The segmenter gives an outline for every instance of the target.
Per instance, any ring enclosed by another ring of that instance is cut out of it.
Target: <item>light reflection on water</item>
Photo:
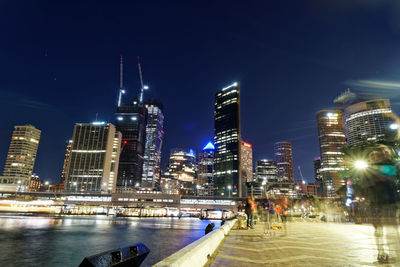
[[[138,242],[143,242],[150,248],[151,252],[142,266],[150,266],[204,235],[204,229],[210,221],[203,221],[196,218],[122,218],[114,219],[103,216],[76,216],[42,217],[10,215],[0,214],[0,262],[2,266],[78,266],[85,256],[96,254],[103,251],[129,245]],[[221,224],[215,221],[216,228]]]

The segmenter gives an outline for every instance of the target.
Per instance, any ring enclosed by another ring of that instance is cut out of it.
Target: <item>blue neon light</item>
[[[202,149],[205,150],[215,150],[215,147],[212,142],[210,142]]]

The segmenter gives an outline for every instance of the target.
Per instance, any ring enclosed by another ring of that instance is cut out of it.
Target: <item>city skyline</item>
[[[30,123],[43,131],[34,171],[45,180],[59,181],[65,153],[65,143],[70,137],[74,123],[94,121],[95,114],[113,124],[119,77],[119,55],[123,53],[125,60],[126,89],[132,95],[138,93],[139,86],[136,62],[136,55],[142,55],[144,76],[150,84],[150,91],[145,93],[145,98],[158,98],[165,104],[165,139],[162,156],[164,165],[171,147],[192,147],[198,149],[213,136],[213,94],[231,82],[240,81],[242,93],[242,137],[254,145],[254,161],[264,158],[273,158],[273,142],[288,141],[293,143],[294,167],[301,165],[306,180],[313,176],[313,158],[319,155],[315,111],[333,108],[333,99],[348,86],[362,93],[376,94],[391,99],[394,113],[398,113],[398,100],[392,93],[399,87],[396,83],[386,84],[381,81],[396,81],[398,72],[396,68],[398,44],[396,30],[377,12],[392,8],[387,4],[376,6],[362,5],[366,10],[358,10],[356,5],[349,4],[345,10],[325,4],[317,7],[310,3],[298,4],[299,13],[285,14],[279,4],[261,6],[256,8],[233,2],[227,7],[222,4],[213,4],[211,8],[190,9],[181,16],[184,7],[175,6],[172,16],[164,17],[159,7],[141,3],[142,13],[129,20],[128,15],[134,12],[132,5],[122,3],[110,8],[105,4],[55,7],[51,4],[41,8],[27,1],[18,14],[3,14],[3,18],[13,22],[5,32],[10,38],[0,46],[7,52],[2,61],[13,63],[2,67],[1,91],[3,102],[2,113],[14,115],[5,118],[0,137],[0,168],[2,173],[13,126]],[[372,42],[362,49],[357,49],[371,36],[377,36],[385,45]],[[300,13],[311,7],[318,15],[308,20]],[[159,25],[151,21],[154,12],[166,24],[157,31]],[[80,28],[79,17],[93,21],[93,26]],[[234,15],[239,11],[252,22],[239,22]],[[32,23],[26,28],[17,19],[23,17]],[[337,32],[329,32],[331,23],[338,25]],[[76,22],[66,23],[71,14],[78,18]],[[284,101],[288,112],[280,112]],[[97,11],[105,12],[109,17],[99,16]],[[144,21],[142,30],[134,25]],[[181,23],[182,16],[187,22],[185,27]],[[350,18],[358,23],[347,24]],[[103,27],[109,23],[112,30]],[[259,117],[266,118],[259,124]],[[329,31],[325,34],[319,27]],[[295,167],[295,178],[299,177]],[[22,48],[22,43],[30,48]]]

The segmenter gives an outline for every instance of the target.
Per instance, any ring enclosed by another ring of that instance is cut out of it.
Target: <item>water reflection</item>
[[[95,254],[107,250],[139,242],[145,243],[152,251],[142,266],[150,266],[204,235],[204,230],[209,221],[192,218],[127,218],[117,219],[104,216],[71,216],[43,217],[8,215],[2,214],[0,218],[0,261],[3,266],[77,266],[85,256]]]

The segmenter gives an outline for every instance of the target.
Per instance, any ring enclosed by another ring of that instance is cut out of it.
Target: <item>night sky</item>
[[[0,3],[0,112],[2,119],[0,129],[0,172],[4,166],[11,135],[14,125],[32,124],[42,131],[35,171],[44,180],[59,181],[64,157],[66,141],[72,137],[74,123],[94,121],[97,112],[100,119],[113,122],[119,81],[119,55],[123,54],[125,61],[125,85],[130,95],[138,93],[139,83],[136,56],[142,57],[144,79],[151,87],[144,97],[160,99],[164,103],[165,121],[165,140],[163,148],[163,163],[168,162],[169,150],[174,147],[201,149],[213,136],[213,109],[214,93],[235,81],[241,81],[242,137],[253,145],[253,160],[273,157],[273,143],[277,141],[291,141],[293,145],[295,168],[295,178],[299,177],[297,166],[301,165],[306,180],[313,180],[313,158],[319,154],[315,114],[320,109],[332,108],[332,100],[348,86],[354,91],[375,96],[390,97],[395,112],[399,110],[400,70],[400,1],[371,0],[299,1],[163,1],[159,3],[151,1],[2,1]]]

